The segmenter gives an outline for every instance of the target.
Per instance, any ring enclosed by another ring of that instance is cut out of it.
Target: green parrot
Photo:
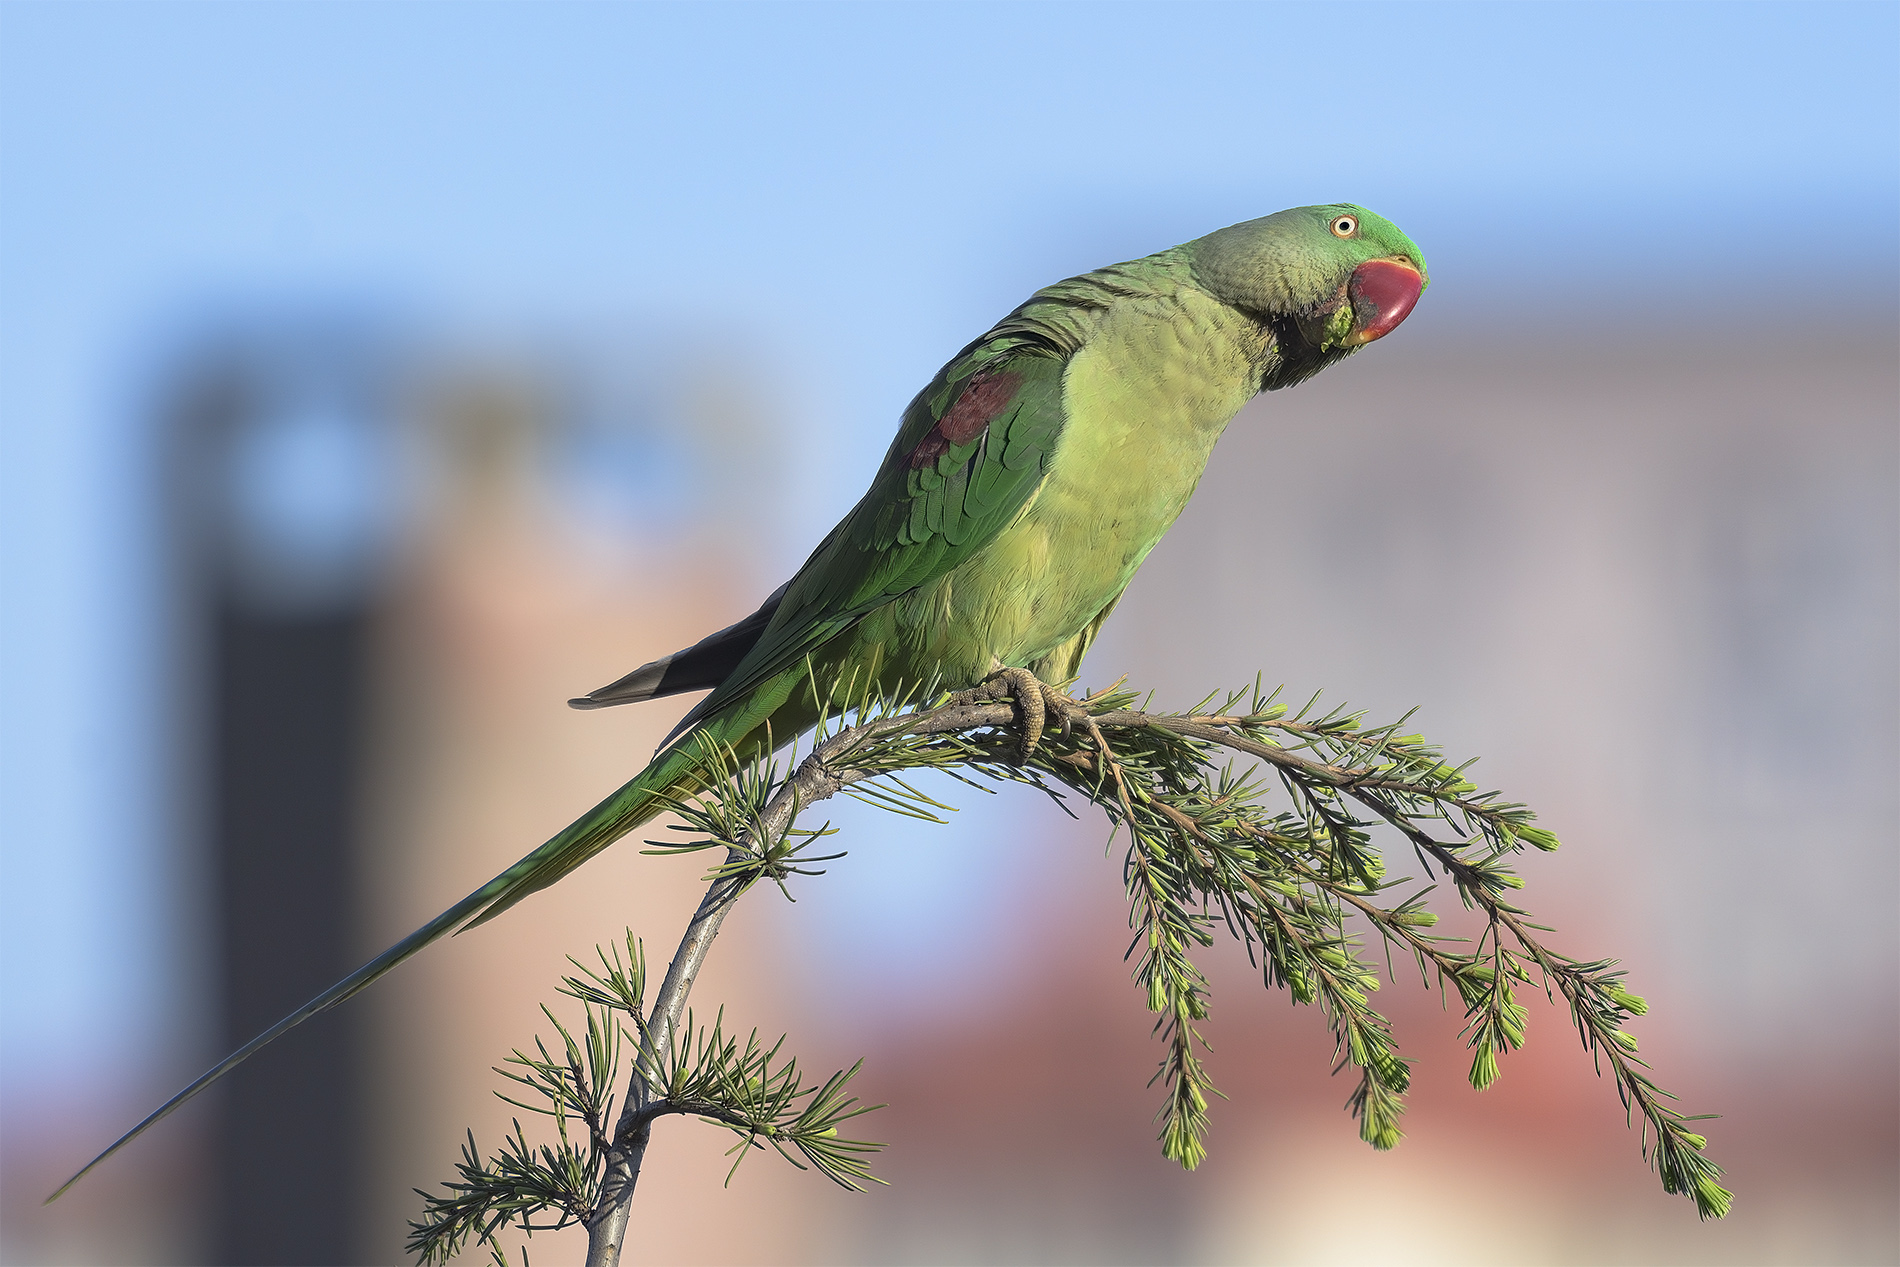
[[[796,736],[820,719],[816,685],[846,678],[884,688],[934,681],[951,690],[1001,678],[1011,683],[1033,732],[1046,704],[1066,701],[1043,683],[1068,681],[1140,564],[1186,505],[1226,424],[1255,394],[1294,385],[1393,330],[1408,316],[1428,281],[1419,249],[1392,223],[1356,205],[1299,207],[1229,227],[1152,256],[1103,268],[1044,288],[955,356],[911,403],[866,495],[752,616],[570,703],[592,709],[708,689],[644,770],[549,841],[219,1063],[108,1148],[66,1186],[288,1029],[349,998],[446,933],[484,922],[563,876],[710,778],[702,737],[746,757]]]

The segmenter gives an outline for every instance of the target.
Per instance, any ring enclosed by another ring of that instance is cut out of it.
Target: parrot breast
[[[979,680],[998,666],[1028,666],[1084,631],[1125,589],[1136,569],[1185,507],[1226,424],[1257,391],[1266,338],[1258,325],[1211,298],[1185,293],[1124,301],[1071,359],[1063,378],[1064,427],[1041,487],[997,538],[958,568],[892,606],[880,631],[949,679]]]

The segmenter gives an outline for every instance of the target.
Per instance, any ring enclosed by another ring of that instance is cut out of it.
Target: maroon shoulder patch
[[[908,463],[911,470],[920,469],[934,462],[952,447],[966,444],[980,435],[1014,398],[1021,381],[1021,374],[1008,372],[978,374],[969,381],[951,407],[910,453]]]

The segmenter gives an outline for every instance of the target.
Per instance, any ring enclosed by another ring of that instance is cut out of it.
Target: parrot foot
[[[1020,713],[1022,725],[1022,740],[1017,760],[1018,764],[1026,762],[1035,752],[1051,714],[1060,722],[1062,731],[1066,736],[1077,721],[1087,722],[1088,714],[1083,705],[1062,691],[1043,682],[1027,669],[1016,667],[998,669],[977,691],[992,699],[1013,698]]]

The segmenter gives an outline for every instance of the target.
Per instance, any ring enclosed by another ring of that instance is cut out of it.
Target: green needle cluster
[[[498,1152],[484,1162],[471,1130],[452,1179],[437,1193],[424,1192],[424,1217],[412,1223],[409,1249],[423,1263],[446,1263],[473,1238],[506,1267],[498,1233],[510,1225],[528,1235],[587,1221],[599,1205],[609,1154],[635,1135],[643,1141],[653,1121],[668,1115],[691,1115],[736,1134],[728,1183],[750,1151],[769,1147],[800,1169],[812,1168],[852,1191],[880,1181],[870,1175],[865,1157],[883,1145],[841,1137],[840,1125],[882,1106],[862,1105],[845,1090],[863,1063],[809,1086],[794,1059],[781,1055],[784,1038],[766,1048],[754,1030],[742,1042],[725,1032],[722,1011],[709,1029],[688,1021],[672,1040],[657,1044],[645,1018],[646,973],[642,945],[628,932],[624,951],[596,949],[598,968],[570,958],[579,975],[564,976],[560,993],[581,1001],[585,1031],[579,1038],[544,1004],[542,1010],[558,1036],[554,1051],[537,1037],[535,1055],[516,1050],[497,1071],[512,1085],[495,1094],[518,1108],[554,1121],[556,1143],[530,1146],[519,1118]],[[613,1098],[629,1045],[634,1052],[631,1088],[641,1106],[616,1127]]]

